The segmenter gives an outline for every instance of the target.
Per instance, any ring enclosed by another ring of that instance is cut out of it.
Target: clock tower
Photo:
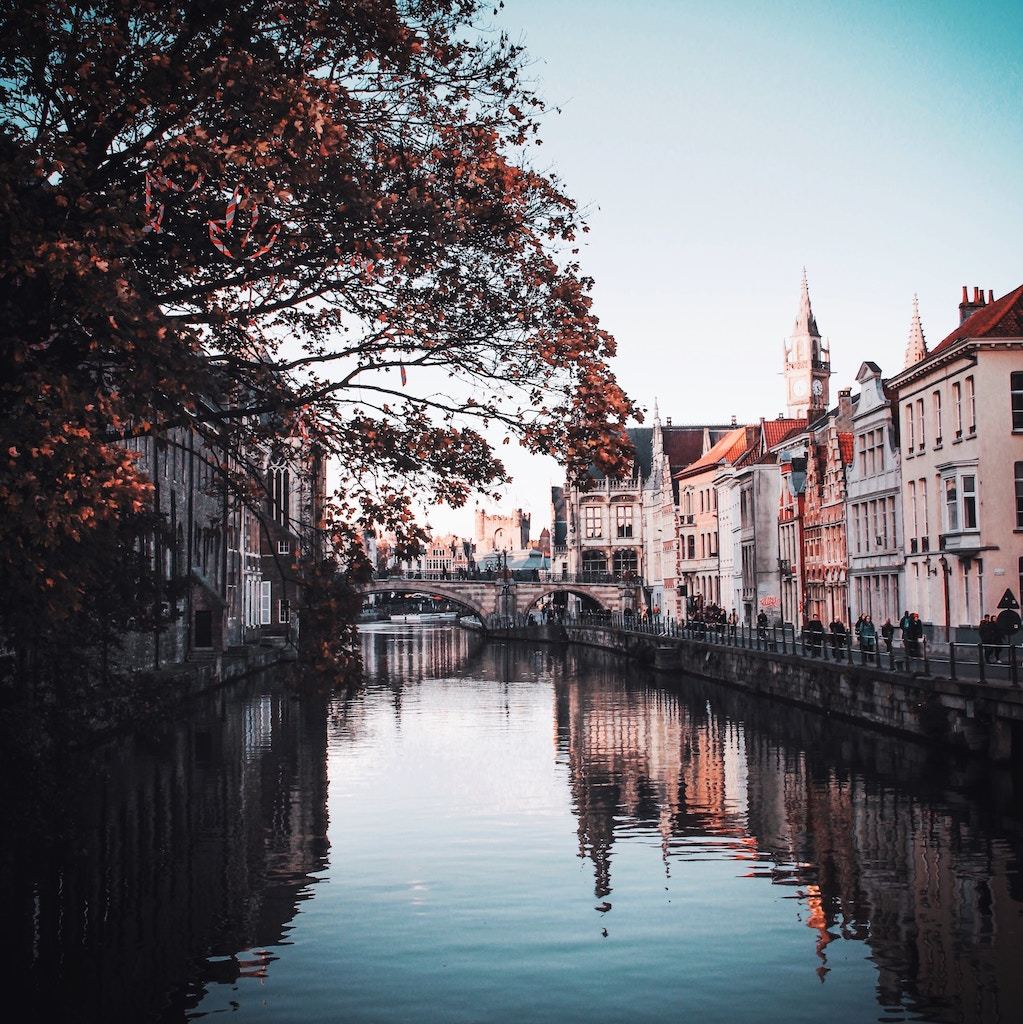
[[[811,307],[806,272],[804,267],[799,308],[792,334],[785,342],[784,350],[788,416],[792,418],[808,418],[812,420],[827,410],[829,400],[830,354],[827,342],[822,342]]]

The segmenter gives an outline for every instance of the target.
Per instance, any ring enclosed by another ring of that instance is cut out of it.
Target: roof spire
[[[658,401],[655,395],[654,404],[654,408],[653,413],[654,423],[659,423],[660,418],[659,414]]]
[[[806,269],[804,265],[802,277],[799,311],[793,329],[793,336],[803,336],[820,337],[811,306]]]
[[[910,330],[905,353],[904,368],[910,367],[927,356],[928,351],[919,314],[918,301],[918,296],[914,293],[913,302],[913,312]]]

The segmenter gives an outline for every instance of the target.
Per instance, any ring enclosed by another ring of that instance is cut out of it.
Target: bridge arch
[[[370,582],[359,588],[364,598],[376,594],[432,597],[434,595],[441,596],[452,604],[464,609],[467,613],[476,615],[483,622],[494,611],[484,606],[485,602],[475,601],[465,593],[464,589],[446,586],[443,581],[425,580],[410,580],[393,579]]]
[[[527,614],[547,598],[559,595],[574,596],[582,600],[584,607],[606,611],[616,610],[611,606],[617,602],[607,602],[590,590],[568,584],[543,584],[538,588],[531,588],[529,593],[523,595],[525,599],[518,611],[522,614]]]

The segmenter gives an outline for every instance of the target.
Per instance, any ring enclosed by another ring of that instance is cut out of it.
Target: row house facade
[[[239,476],[241,465],[194,428],[177,428],[161,433],[128,437],[122,444],[137,454],[137,467],[153,483],[153,504],[164,525],[145,541],[145,549],[161,593],[153,624],[130,630],[123,639],[124,661],[134,669],[158,668],[213,657],[243,645],[270,640],[285,643],[297,637],[298,586],[293,566],[297,558],[319,552],[326,468],[320,457],[301,458],[287,441],[250,459],[243,475],[250,476],[251,496],[245,500],[224,484],[224,475]]]
[[[901,458],[897,415],[878,365],[868,361],[862,363],[856,377],[861,389],[853,418],[854,458],[847,477],[848,503],[847,514],[850,616],[854,621],[862,615],[869,615],[878,626],[888,620],[897,623],[906,606],[903,581]],[[921,331],[918,313],[914,310],[914,324],[911,335]]]
[[[750,623],[763,611],[771,620],[803,624],[809,617],[853,623],[861,614],[896,623],[905,609],[919,612],[932,637],[973,639],[979,619],[1019,600],[1023,587],[1023,285],[998,299],[977,289],[962,296],[958,328],[928,351],[915,299],[903,369],[886,379],[879,364],[864,360],[855,377],[860,392],[842,389],[830,404],[830,348],[818,329],[804,272],[797,318],[783,349],[787,413],[755,425],[673,426],[654,410],[654,426],[630,431],[637,452],[633,476],[627,480],[594,479],[590,490],[562,489],[565,566],[576,572],[632,572],[642,578],[648,611],[685,617],[701,605],[714,604]]]

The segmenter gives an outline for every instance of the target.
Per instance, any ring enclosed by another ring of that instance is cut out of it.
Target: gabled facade
[[[679,611],[692,611],[701,606],[722,605],[722,585],[719,555],[719,520],[718,516],[719,480],[722,472],[742,458],[755,442],[755,428],[734,426],[691,465],[674,475],[678,493],[679,510],[678,529],[678,577],[685,590],[680,589],[678,597],[686,596],[685,606],[679,601]]]

